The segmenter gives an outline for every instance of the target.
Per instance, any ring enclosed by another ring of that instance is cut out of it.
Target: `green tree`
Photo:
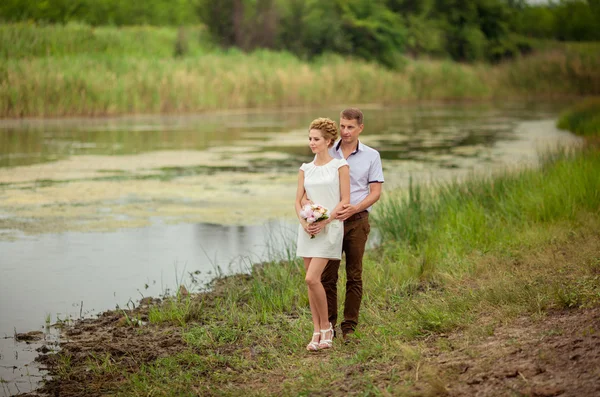
[[[290,0],[289,5],[284,11],[281,19],[280,34],[278,40],[280,48],[286,49],[304,58],[310,58],[327,52],[350,53],[351,45],[344,29],[339,9],[335,2],[325,2],[318,0]]]
[[[435,0],[388,0],[387,4],[390,10],[400,15],[406,28],[405,47],[407,51],[414,56],[424,53],[434,55],[443,55],[447,53],[444,46],[444,32],[441,28],[442,25],[439,19],[434,17]]]
[[[411,55],[416,56],[422,54],[437,55],[435,56],[447,55],[445,44],[445,33],[441,28],[442,24],[439,20],[431,18],[426,15],[417,15],[409,14],[404,18],[406,26],[406,49]]]
[[[276,3],[272,0],[201,0],[197,7],[199,18],[207,27],[216,42],[224,47],[235,46],[244,50],[251,50],[258,47],[269,48],[274,48],[277,41],[279,14]]]
[[[432,8],[434,4],[434,0],[388,0],[386,3],[387,7],[392,11],[400,14],[404,16],[413,15],[422,15],[428,13]]]
[[[369,0],[348,0],[339,2],[344,29],[352,46],[351,53],[368,60],[376,60],[389,67],[395,67],[398,63],[398,56],[404,48],[406,32],[400,15],[395,13],[388,8],[385,1]]]
[[[527,5],[523,7],[514,15],[512,30],[520,34],[532,37],[576,41],[587,41],[600,40],[600,0],[562,0],[562,1],[545,5]]]
[[[563,1],[555,8],[556,22],[556,37],[560,40],[587,41],[600,40],[600,8],[599,1],[569,0],[571,1]]]
[[[436,0],[436,14],[443,22],[443,29],[446,33],[447,37],[446,47],[453,58],[466,61],[491,60],[498,60],[505,57],[513,56],[519,52],[519,47],[512,40],[510,34],[511,19],[512,15],[509,5],[505,1],[499,0]]]
[[[484,55],[484,50],[487,43],[485,37],[479,28],[478,21],[477,4],[479,0],[474,1],[466,0],[436,0],[436,12],[442,21],[442,27],[446,34],[446,47],[451,56],[456,60],[474,61],[482,59]]]
[[[554,38],[556,35],[556,16],[552,9],[546,6],[534,6],[523,8],[520,12],[516,13],[513,24],[515,32],[531,37],[542,38]]]

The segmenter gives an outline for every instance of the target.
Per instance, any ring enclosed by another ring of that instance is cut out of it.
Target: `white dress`
[[[338,159],[334,158],[327,164],[320,166],[316,166],[314,162],[301,164],[303,165],[299,168],[304,171],[304,186],[308,198],[314,203],[327,208],[330,214],[341,199],[339,175],[338,168],[349,164],[343,159]],[[302,257],[315,257],[333,259],[341,259],[343,234],[344,233],[343,222],[338,220],[333,220],[312,240],[300,224],[298,229],[297,250],[296,255]]]

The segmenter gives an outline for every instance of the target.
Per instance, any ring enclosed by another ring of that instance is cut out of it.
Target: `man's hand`
[[[345,221],[347,219],[351,216],[359,212],[359,210],[357,206],[350,204],[345,204],[347,205],[343,205],[342,209],[338,211],[336,218],[337,219],[341,221]]]
[[[309,204],[311,205],[315,204],[305,195],[304,195],[301,200],[301,203],[302,207],[303,207]]]

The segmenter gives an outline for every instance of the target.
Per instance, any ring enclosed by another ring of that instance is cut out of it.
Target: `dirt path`
[[[446,394],[452,396],[600,396],[600,307],[550,313],[540,320],[522,316],[511,324],[494,329],[494,334],[475,343],[470,342],[463,333],[453,333],[448,338],[448,342],[453,347],[453,351],[442,353],[431,351],[431,364],[447,379]]]

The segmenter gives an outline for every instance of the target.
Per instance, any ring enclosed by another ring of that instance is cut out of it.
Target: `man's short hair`
[[[364,118],[362,111],[357,108],[346,108],[348,109],[344,109],[340,114],[340,117],[349,120],[356,120],[358,125],[362,125],[363,123],[363,116]]]

